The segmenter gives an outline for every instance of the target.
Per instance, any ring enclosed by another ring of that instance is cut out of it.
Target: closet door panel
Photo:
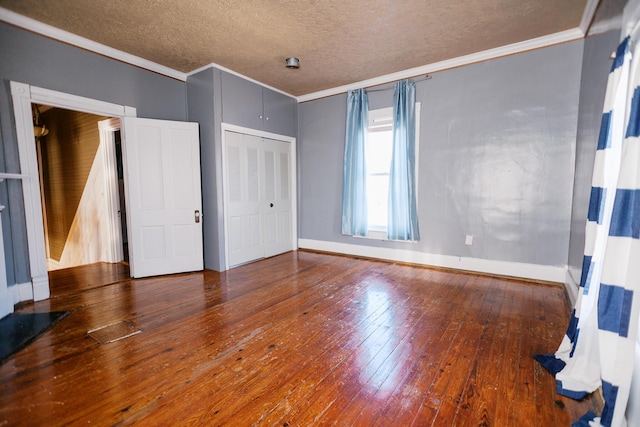
[[[291,177],[290,166],[290,144],[278,140],[264,139],[265,177],[264,185],[265,191],[265,256],[271,256],[292,250],[291,227],[291,205],[290,182]]]
[[[261,150],[259,138],[232,132],[226,132],[226,161],[227,173],[225,189],[226,190],[228,231],[228,243],[229,266],[234,266],[264,257],[264,248],[262,236],[262,216],[260,181],[262,173],[261,168]]]

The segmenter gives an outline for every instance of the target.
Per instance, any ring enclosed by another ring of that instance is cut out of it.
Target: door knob
[[[199,210],[195,210],[195,222],[198,223],[200,222],[200,214]]]
[[[273,207],[274,206],[273,203],[270,203],[270,207]]]

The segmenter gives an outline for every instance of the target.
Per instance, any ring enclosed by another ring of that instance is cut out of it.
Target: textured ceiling
[[[211,63],[215,63],[296,96],[306,94],[575,28],[579,26],[587,0],[254,0],[0,0],[1,7],[108,46],[183,72],[189,72]],[[284,68],[284,58],[297,55],[302,62],[299,70],[291,70]]]

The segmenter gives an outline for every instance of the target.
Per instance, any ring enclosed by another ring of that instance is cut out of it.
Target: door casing
[[[17,302],[30,299],[37,301],[46,299],[50,296],[45,244],[38,166],[35,146],[31,112],[31,104],[35,103],[94,114],[119,118],[128,117],[136,117],[136,109],[132,107],[110,103],[11,81],[10,85],[15,119],[22,184],[26,224],[31,282],[25,290],[25,285],[16,291],[19,296]]]

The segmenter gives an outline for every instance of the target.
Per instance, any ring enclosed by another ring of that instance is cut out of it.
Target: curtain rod
[[[365,88],[366,93],[367,92],[374,92],[385,91],[393,88],[393,86],[388,86],[390,87],[384,87],[373,89],[369,89]],[[415,82],[416,82],[433,79],[432,78],[432,76],[428,74],[425,75],[419,78],[413,79],[409,79]],[[393,83],[388,83],[384,86],[390,85]]]
[[[632,29],[625,37],[630,37],[630,49],[635,42],[634,34],[640,29],[640,20],[638,20]],[[615,50],[610,54],[610,59],[615,59],[616,57],[616,50]]]

